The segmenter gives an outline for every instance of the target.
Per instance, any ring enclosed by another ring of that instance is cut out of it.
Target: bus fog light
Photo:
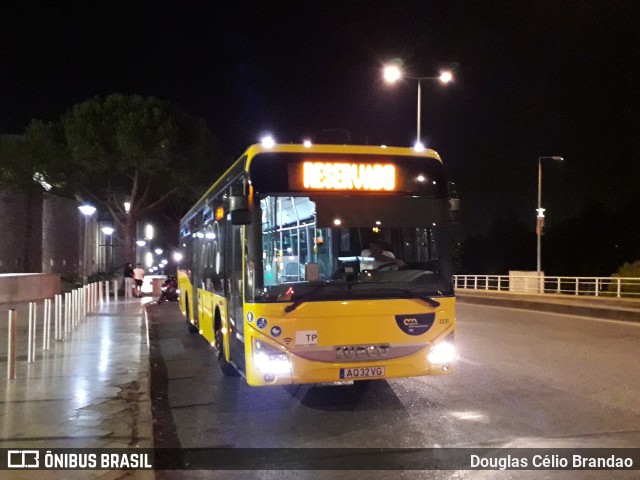
[[[288,356],[275,348],[268,345],[260,341],[254,340],[253,357],[254,365],[256,369],[266,375],[268,374],[281,375],[291,373],[291,365]]]
[[[428,361],[432,364],[445,364],[453,362],[455,360],[456,354],[455,348],[453,344],[446,341],[444,341],[437,344],[433,347],[428,355]]]

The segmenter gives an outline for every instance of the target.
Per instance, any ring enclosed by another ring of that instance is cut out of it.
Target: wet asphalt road
[[[200,335],[189,334],[175,303],[149,307],[152,385],[156,447],[212,448],[216,447],[391,448],[472,447],[636,447],[640,445],[640,381],[639,370],[640,325],[485,306],[457,304],[458,331],[456,337],[460,358],[455,375],[381,381],[347,387],[315,387],[311,386],[258,388],[248,387],[242,378],[224,378],[219,370],[213,350]],[[394,471],[393,477],[412,478],[640,478],[640,472],[512,471],[501,472],[448,470],[438,472]],[[361,472],[296,472],[275,470],[256,472],[200,472],[202,478],[316,478],[362,478]],[[201,478],[192,470],[183,477],[176,471],[167,473],[168,478]],[[389,478],[389,472],[369,471],[366,478]]]

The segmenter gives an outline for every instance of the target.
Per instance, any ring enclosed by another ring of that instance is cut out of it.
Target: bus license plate
[[[340,369],[340,378],[347,380],[362,378],[383,377],[385,374],[385,367],[381,366],[376,366],[372,367],[366,367],[348,368],[344,368]]]

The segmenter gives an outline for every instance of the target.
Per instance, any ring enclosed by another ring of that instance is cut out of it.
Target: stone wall
[[[52,298],[61,292],[61,283],[59,275],[20,273],[22,274],[0,274],[0,304],[11,303],[15,304],[20,302],[41,300],[47,298]]]
[[[42,263],[41,251],[42,241],[42,203],[39,195],[31,197],[0,190],[0,273],[17,273],[40,272]]]
[[[59,274],[66,280],[81,280],[83,276],[121,274],[123,261],[121,241],[116,235],[108,236],[100,229],[104,226],[110,226],[114,223],[107,216],[100,218],[97,213],[85,219],[78,209],[79,203],[75,200],[56,196],[46,193],[39,194],[30,201],[25,195],[0,189],[0,273],[34,273]],[[87,262],[86,271],[83,267],[85,232],[87,236]]]
[[[59,273],[65,276],[77,275],[81,266],[84,227],[83,220],[78,210],[78,203],[74,200],[53,196],[45,193],[42,204],[42,257],[41,272],[46,273]]]
[[[71,277],[78,276],[81,265],[84,228],[83,219],[77,208],[78,204],[75,200],[62,198],[47,194],[30,197],[0,189],[0,273],[54,273]]]

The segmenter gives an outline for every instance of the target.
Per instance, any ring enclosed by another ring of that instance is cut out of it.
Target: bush
[[[640,259],[632,263],[624,263],[618,270],[618,272],[612,275],[612,279],[621,278],[621,293],[634,294],[640,294],[640,268]],[[617,292],[617,282],[613,282],[609,284],[608,291],[611,292]],[[625,279],[636,279],[634,280],[623,280]]]

